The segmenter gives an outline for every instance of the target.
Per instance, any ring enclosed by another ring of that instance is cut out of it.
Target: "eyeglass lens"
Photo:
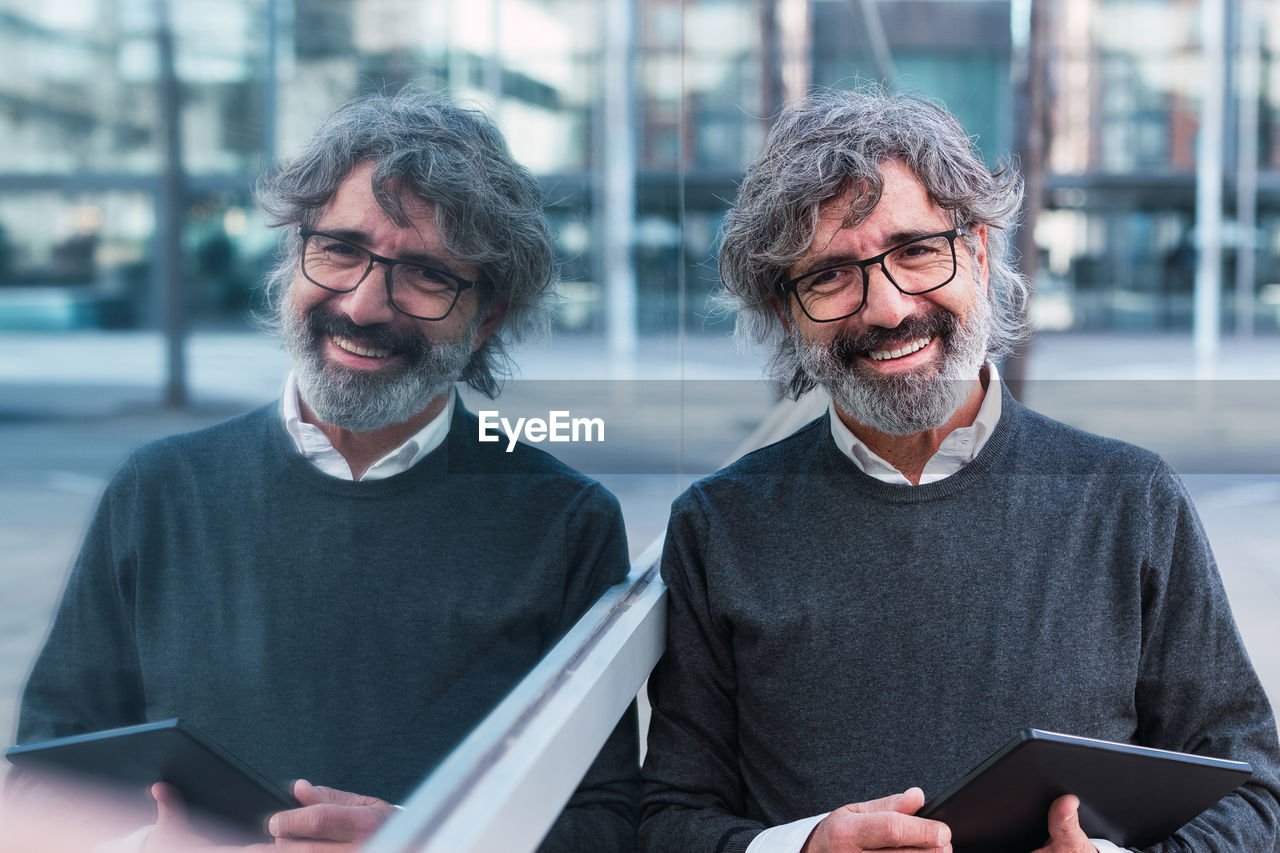
[[[424,319],[440,319],[448,314],[457,298],[459,285],[440,271],[430,267],[406,262],[396,261],[390,265],[391,302],[399,311]],[[318,234],[307,236],[303,254],[303,272],[308,279],[323,288],[339,292],[347,292],[356,289],[371,271],[371,258],[368,252],[355,244]]]
[[[880,267],[894,285],[904,294],[920,294],[937,288],[951,280],[957,270],[953,236],[938,235],[909,242],[890,251],[880,262],[866,265],[853,264],[818,271],[795,282],[796,293],[806,313],[814,320],[838,319],[857,312],[863,304],[869,268]]]

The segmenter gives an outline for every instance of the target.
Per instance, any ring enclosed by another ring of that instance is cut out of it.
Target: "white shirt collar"
[[[995,363],[987,362],[988,384],[977,417],[971,426],[956,429],[945,438],[934,455],[927,462],[920,479],[920,485],[936,482],[956,473],[976,457],[994,430],[1001,414],[1002,406],[999,375]],[[838,448],[866,474],[887,483],[911,485],[910,481],[899,471],[869,448],[849,430],[840,418],[833,402],[829,407],[829,419],[832,436]]]
[[[322,473],[345,480],[355,480],[347,462],[318,427],[302,420],[295,374],[291,371],[286,379],[281,405],[283,424],[299,453]],[[376,461],[361,477],[362,481],[383,479],[405,472],[442,444],[449,430],[455,407],[456,391],[450,391],[446,406],[439,414],[403,443]]]

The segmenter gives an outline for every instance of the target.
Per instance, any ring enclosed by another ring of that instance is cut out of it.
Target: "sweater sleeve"
[[[614,729],[539,849],[540,853],[630,853],[634,850],[637,800],[639,792],[638,724],[634,702]],[[625,528],[617,500],[599,484],[591,484],[568,511],[564,548],[571,557],[558,640],[610,586],[625,580],[629,565]]]
[[[141,722],[145,714],[145,700],[134,636],[132,602],[133,587],[134,507],[138,479],[134,465],[128,462],[108,486],[93,519],[62,596],[48,638],[35,663],[23,694],[19,714],[18,743],[26,743]]]
[[[624,522],[617,499],[600,484],[592,482],[568,506],[563,514],[563,531],[559,541],[552,543],[560,552],[551,558],[566,560],[565,583],[557,636],[552,638],[553,643],[573,626],[608,588],[625,580],[629,569],[628,548]]]
[[[662,558],[662,575],[668,587],[667,649],[649,679],[649,694],[652,710],[644,772],[640,841],[641,852],[741,853],[765,826],[747,817],[737,756],[736,681],[728,626],[713,612],[704,563],[709,524],[692,490],[675,502]]]
[[[1135,697],[1139,720],[1138,743],[1252,763],[1253,778],[1164,841],[1148,849],[1154,853],[1260,850],[1276,849],[1280,839],[1280,751],[1275,720],[1265,694],[1241,641],[1204,531],[1179,477],[1164,465],[1151,480],[1146,511],[1151,522],[1143,580],[1142,651]]]
[[[635,849],[636,803],[639,788],[638,769],[638,729],[636,706],[633,702],[611,734],[562,813],[538,849],[540,853],[630,853]]]

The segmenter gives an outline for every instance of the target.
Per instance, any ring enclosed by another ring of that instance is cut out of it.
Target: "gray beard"
[[[282,338],[292,362],[300,397],[322,423],[357,432],[369,432],[407,421],[424,410],[432,399],[451,388],[471,360],[473,343],[481,319],[478,315],[459,340],[431,343],[423,339],[419,349],[405,354],[406,360],[396,368],[375,372],[355,370],[327,361],[323,354],[324,336],[313,330],[307,321],[286,305],[280,307]]]
[[[943,427],[966,401],[985,361],[991,328],[991,309],[985,293],[980,293],[968,322],[957,326],[951,335],[941,335],[934,341],[942,347],[941,361],[936,369],[929,368],[926,373],[911,372],[899,375],[883,375],[863,366],[855,359],[842,359],[835,354],[830,343],[804,342],[796,335],[797,352],[801,366],[814,381],[825,388],[839,408],[859,423],[890,435],[909,435]]]

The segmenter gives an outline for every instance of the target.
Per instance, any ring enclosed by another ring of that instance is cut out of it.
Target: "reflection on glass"
[[[362,97],[334,113],[291,162],[263,181],[258,195],[269,220],[284,230],[283,248],[267,278],[265,308],[292,365],[282,400],[202,431],[152,444],[133,454],[108,485],[24,694],[17,738],[24,743],[172,717],[182,717],[275,782],[303,778],[340,791],[327,794],[301,783],[293,788],[302,809],[337,801],[363,812],[362,831],[372,832],[418,783],[628,567],[626,536],[617,501],[604,488],[530,445],[487,443],[453,388],[457,382],[494,397],[508,368],[504,352],[514,339],[545,322],[556,256],[537,181],[510,156],[500,132],[482,115],[426,90]],[[593,768],[548,842],[563,850],[627,849],[632,841],[637,733],[629,717]],[[321,824],[281,816],[272,829],[278,836],[350,841],[344,818],[312,808]],[[420,286],[401,287],[401,274],[429,271],[448,286],[450,297],[437,305]],[[153,834],[168,841],[174,829],[164,794],[156,792],[162,808]],[[229,248],[212,243],[199,255],[212,268],[226,267]],[[336,258],[359,257],[357,275],[335,278]],[[317,233],[325,239],[320,266],[307,248]]]
[[[290,359],[245,330],[246,315],[272,309],[260,286],[279,262],[277,234],[254,203],[252,188],[262,167],[297,156],[325,114],[354,95],[396,92],[410,84],[480,106],[500,125],[516,160],[532,170],[541,188],[561,276],[550,347],[520,346],[511,352],[521,376],[554,382],[509,387],[493,407],[510,417],[544,418],[561,407],[606,419],[606,441],[593,444],[534,443],[599,478],[621,498],[636,553],[661,530],[671,498],[688,480],[722,462],[770,398],[758,383],[720,384],[724,326],[704,303],[716,276],[707,263],[723,203],[767,123],[750,78],[738,72],[760,50],[756,10],[738,4],[646,2],[623,14],[621,37],[607,35],[604,4],[578,0],[432,0],[409,4],[379,0],[226,0],[200,4],[167,3],[181,100],[183,200],[180,276],[188,313],[193,411],[158,415],[148,407],[164,368],[155,340],[166,282],[158,236],[168,218],[157,176],[166,165],[160,92],[165,79],[154,3],[81,1],[8,9],[0,35],[0,90],[7,106],[0,129],[0,326],[18,330],[30,373],[5,389],[16,418],[0,417],[11,488],[0,525],[7,544],[53,527],[10,563],[33,601],[15,631],[8,694],[15,695],[45,630],[44,619],[94,500],[126,452],[147,440],[208,424],[277,396]],[[496,493],[514,489],[511,479],[490,475],[484,506],[455,505],[405,518],[378,541],[351,519],[337,530],[362,552],[360,582],[381,584],[390,555],[400,560],[429,528],[467,540],[506,541],[516,520],[556,511],[555,499],[504,511]],[[286,683],[278,668],[314,653],[339,661],[387,654],[399,667],[388,683],[403,689],[406,678],[451,678],[446,660],[419,660],[368,633],[341,645],[336,625],[314,649],[285,644],[260,657],[256,679]],[[288,537],[255,571],[283,573],[299,586],[294,606],[357,613],[371,625],[384,618],[318,581],[298,544],[318,545]],[[188,564],[239,565],[268,516],[220,524],[228,539],[220,545],[170,532]],[[230,601],[190,626],[253,650],[273,625]],[[588,594],[530,633],[511,628],[492,651],[509,663],[549,643],[590,599]],[[441,636],[471,636],[485,619],[516,625],[523,615],[458,606],[439,619],[421,619]],[[227,715],[253,691],[216,676],[214,659],[192,653],[188,681],[227,701]],[[504,571],[524,570],[518,578],[472,570],[469,582],[525,590],[531,583],[528,566],[513,558]],[[356,708],[361,700],[320,681],[290,700],[320,707],[335,694]],[[464,731],[473,714],[457,712],[432,732],[442,743]],[[691,358],[704,368],[685,377],[685,327],[702,329]],[[186,592],[138,588],[165,603],[198,595],[194,584]],[[353,766],[366,761],[355,740],[332,759]],[[435,592],[424,568],[424,579],[394,610]],[[489,398],[465,390],[459,404],[476,412]],[[12,731],[17,699],[0,711],[0,727]],[[560,531],[566,547],[585,548],[590,538]],[[756,370],[734,361],[735,378],[756,379]],[[308,739],[300,725],[275,749]],[[500,697],[506,685],[496,674],[486,689]],[[702,177],[689,192],[684,178],[691,167]],[[369,247],[383,257],[402,258],[402,251]],[[600,571],[587,586],[599,588],[610,572]],[[399,345],[382,340],[362,355]],[[689,24],[703,35],[686,42]]]

